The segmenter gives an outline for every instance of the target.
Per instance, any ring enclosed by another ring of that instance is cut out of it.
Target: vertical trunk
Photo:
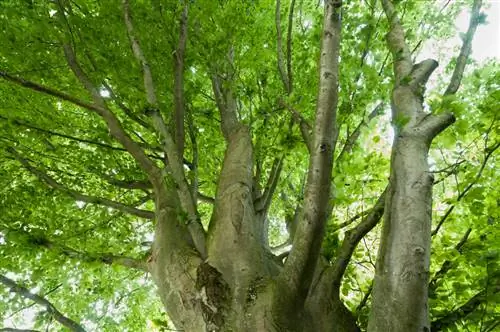
[[[177,328],[187,331],[205,331],[206,322],[201,293],[197,286],[197,269],[202,262],[193,246],[189,245],[192,241],[189,232],[184,224],[178,222],[178,199],[174,192],[164,192],[156,197],[156,220],[155,239],[153,244],[151,257],[148,261],[153,280],[157,286],[160,298],[169,316]]]
[[[386,201],[385,216],[374,284],[372,308],[368,327],[368,331],[430,331],[427,299],[431,236],[432,186],[433,178],[429,170],[427,157],[431,141],[438,133],[452,123],[454,118],[448,115],[442,117],[424,113],[422,109],[422,96],[415,84],[396,83],[392,98],[393,121],[396,133],[392,151],[390,183]],[[417,76],[419,68],[425,67],[426,78],[437,65],[434,61],[428,61],[414,66],[411,73]]]
[[[385,218],[375,280],[372,314],[375,318],[369,326],[369,331],[425,331],[429,326],[427,303],[427,289],[430,253],[431,209],[431,196],[432,176],[428,171],[427,158],[428,146],[423,140],[402,134],[395,139],[392,156],[392,166]]]

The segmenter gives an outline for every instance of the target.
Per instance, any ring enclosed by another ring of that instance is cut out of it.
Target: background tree
[[[196,331],[436,331],[492,331],[500,325],[499,292],[499,196],[495,160],[500,146],[498,124],[500,66],[496,60],[477,65],[470,58],[472,40],[477,27],[487,19],[481,11],[482,2],[356,1],[352,2],[260,1],[12,1],[1,1],[0,108],[1,181],[0,254],[0,316],[8,332],[28,319],[32,329],[117,331],[167,330]],[[452,37],[455,16],[467,7],[472,12],[469,27],[457,56],[436,71],[437,61],[421,59],[422,46]],[[377,227],[384,215],[383,231]]]

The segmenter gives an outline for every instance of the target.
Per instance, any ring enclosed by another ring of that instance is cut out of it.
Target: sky
[[[487,20],[487,25],[479,25],[473,42],[472,53],[472,57],[480,63],[488,58],[495,58],[500,60],[500,0],[485,0],[483,6],[486,7],[484,11],[487,15],[486,22]],[[469,11],[465,10],[457,17],[456,26],[460,32],[465,32],[468,27],[469,19],[470,15]],[[456,43],[460,45],[461,41],[457,35],[453,40]]]

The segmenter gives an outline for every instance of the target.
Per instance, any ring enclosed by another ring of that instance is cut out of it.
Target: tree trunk
[[[367,331],[430,331],[428,312],[428,284],[430,257],[432,206],[432,189],[433,177],[429,170],[427,158],[431,141],[438,133],[455,120],[451,115],[437,116],[424,113],[422,107],[422,96],[420,90],[416,88],[424,81],[406,83],[399,82],[393,92],[392,99],[393,121],[396,133],[391,158],[391,171],[388,195],[386,201],[385,216],[374,284],[372,309]],[[414,66],[411,73],[415,73],[422,66],[427,68],[424,76],[428,77],[438,63],[428,61]]]

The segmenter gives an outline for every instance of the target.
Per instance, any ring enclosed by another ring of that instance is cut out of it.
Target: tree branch
[[[283,53],[281,25],[280,0],[276,0],[275,19],[276,28],[277,34],[277,56],[278,68],[280,75],[281,80],[288,95],[291,93],[291,86],[285,65],[285,62]]]
[[[46,299],[41,296],[32,293],[26,288],[16,283],[14,280],[10,279],[3,275],[0,275],[0,283],[4,284],[7,287],[12,291],[23,297],[31,300],[40,305],[44,306],[51,315],[56,320],[61,324],[66,327],[71,331],[78,332],[85,332],[85,329],[75,321],[65,316],[50,302]]]
[[[293,21],[295,1],[296,0],[291,0],[289,11],[288,21],[287,36],[287,48],[286,52],[287,58],[287,75],[288,79],[287,80],[289,84],[289,92],[290,94],[293,90],[293,81],[292,58],[292,41]]]
[[[147,219],[154,219],[154,212],[140,209],[118,202],[103,198],[85,195],[71,189],[65,187],[47,174],[33,166],[13,148],[8,148],[8,151],[28,170],[48,185],[67,194],[77,200],[89,203],[105,206],[130,214]]]
[[[153,181],[156,181],[157,168],[138,145],[127,134],[114,114],[106,108],[93,104],[84,101],[62,92],[21,78],[15,77],[5,72],[0,71],[0,77],[23,87],[55,97],[64,100],[100,115],[105,121],[109,129],[112,136],[115,137],[134,158]]]
[[[434,275],[429,284],[429,293],[432,294],[435,290],[437,287],[437,282],[451,269],[452,265],[452,261],[448,260],[445,260],[441,266],[441,267]],[[456,252],[457,250],[460,254],[462,253],[462,249],[467,240],[472,230],[472,228],[468,228],[468,229],[462,238],[459,242],[455,247]]]
[[[333,164],[333,157],[336,141],[336,117],[338,98],[338,79],[341,25],[341,1],[331,0],[325,2],[319,70],[319,89],[313,138],[303,212],[294,237],[292,249],[286,261],[281,277],[284,284],[279,296],[283,296],[281,302],[288,301],[297,305],[306,298],[312,280],[319,256],[330,204],[331,186],[331,175]]]
[[[146,93],[147,101],[151,107],[156,108],[158,104],[152,74],[148,63],[143,53],[135,34],[130,13],[130,6],[128,0],[122,0],[124,19],[132,49],[134,55],[139,62],[143,73],[144,86]]]
[[[183,77],[184,73],[184,61],[188,29],[187,30],[188,10],[188,1],[185,1],[183,11],[180,20],[180,27],[178,47],[177,48],[173,55],[174,61],[174,100],[175,130],[175,141],[177,146],[177,150],[180,156],[183,156],[184,152],[184,142],[185,138],[184,121],[185,114],[184,87]]]
[[[23,329],[9,328],[0,328],[0,332],[42,332],[38,330],[27,329]]]
[[[437,234],[444,223],[455,207],[456,203],[463,199],[470,190],[479,180],[489,159],[498,148],[500,148],[500,141],[496,143],[485,149],[486,154],[484,159],[477,174],[473,181],[469,183],[467,187],[457,196],[457,199],[455,204],[451,205],[443,216],[438,223],[436,227],[431,234],[433,236]]]
[[[332,266],[333,272],[331,281],[334,286],[332,290],[338,292],[341,284],[341,280],[344,274],[353,253],[357,245],[362,238],[378,224],[384,212],[386,194],[388,190],[388,186],[379,197],[376,203],[368,215],[364,217],[362,221],[354,228],[346,232],[345,237],[339,250],[334,263]]]
[[[27,128],[31,129],[54,136],[76,141],[79,142],[97,146],[112,150],[118,151],[129,152],[124,148],[100,142],[82,138],[64,134],[50,130],[41,128],[29,123],[15,119],[11,118],[3,117],[5,116],[0,115],[0,119],[11,122],[16,125]],[[152,154],[147,154],[148,157],[155,159],[164,159]]]
[[[283,164],[284,156],[274,158],[270,174],[268,179],[263,193],[261,197],[259,197],[255,203],[255,211],[267,211],[271,203],[273,195],[277,186],[280,176]]]
[[[382,0],[382,6],[390,25],[390,29],[387,35],[387,40],[389,48],[393,58],[394,68],[394,73],[397,86],[401,80],[411,73],[412,67],[411,53],[405,40],[405,33],[397,13],[391,0]]]
[[[472,41],[477,28],[480,22],[480,11],[482,4],[482,0],[474,0],[471,13],[468,30],[467,31],[458,57],[456,60],[456,64],[449,85],[445,91],[444,95],[450,95],[456,93],[461,83],[464,70],[469,56],[471,52],[472,46]]]
[[[295,109],[290,105],[285,102],[282,98],[279,102],[280,104],[281,105],[291,112],[293,118],[295,122],[299,124],[299,128],[303,139],[309,152],[311,152],[312,148],[312,138],[311,136],[312,128],[308,121]]]
[[[176,183],[178,187],[178,192],[182,209],[186,212],[188,220],[187,221],[188,228],[196,248],[202,257],[206,257],[205,233],[199,219],[196,209],[196,205],[191,194],[189,186],[185,177],[182,161],[183,159],[176,147],[174,140],[166,125],[164,120],[159,110],[151,72],[150,68],[142,51],[135,35],[130,13],[130,9],[128,0],[123,0],[123,8],[126,27],[134,55],[141,65],[144,78],[144,85],[147,95],[147,100],[150,105],[146,111],[147,115],[151,117],[154,127],[163,140],[163,148],[168,160],[168,165],[173,179]],[[187,15],[187,7],[185,7],[183,15]],[[181,30],[181,39],[186,37]],[[185,48],[182,44],[182,39],[179,47]],[[181,24],[181,29],[188,29]],[[185,52],[182,48],[181,53]]]
[[[91,253],[79,251],[63,245],[58,244],[45,238],[36,238],[30,235],[31,239],[30,243],[38,245],[57,252],[70,258],[79,260],[85,262],[101,262],[108,265],[114,264],[147,272],[149,271],[147,263],[143,260],[141,260],[130,257],[119,255],[114,255],[110,253]]]
[[[380,102],[370,113],[367,118],[367,121],[363,118],[353,132],[348,137],[340,153],[336,159],[335,164],[338,165],[342,160],[346,154],[351,152],[361,133],[361,129],[366,126],[367,126],[370,121],[377,116],[381,114],[385,105],[385,102]]]
[[[427,140],[431,141],[435,137],[441,132],[455,122],[456,119],[453,113],[447,112],[437,114],[429,114],[424,117],[420,123],[419,129]]]
[[[220,113],[221,121],[221,128],[224,138],[229,141],[232,133],[236,132],[240,124],[237,117],[236,110],[236,101],[230,88],[224,88],[221,83],[221,79],[218,74],[212,74],[212,85],[217,105]]]
[[[453,326],[457,321],[464,318],[475,310],[482,303],[487,300],[487,294],[486,289],[479,292],[462,305],[454,310],[450,312],[446,315],[435,320],[431,324],[431,331],[436,332],[445,330],[449,327]],[[500,285],[496,285],[494,289],[492,290],[495,295],[500,291]]]

